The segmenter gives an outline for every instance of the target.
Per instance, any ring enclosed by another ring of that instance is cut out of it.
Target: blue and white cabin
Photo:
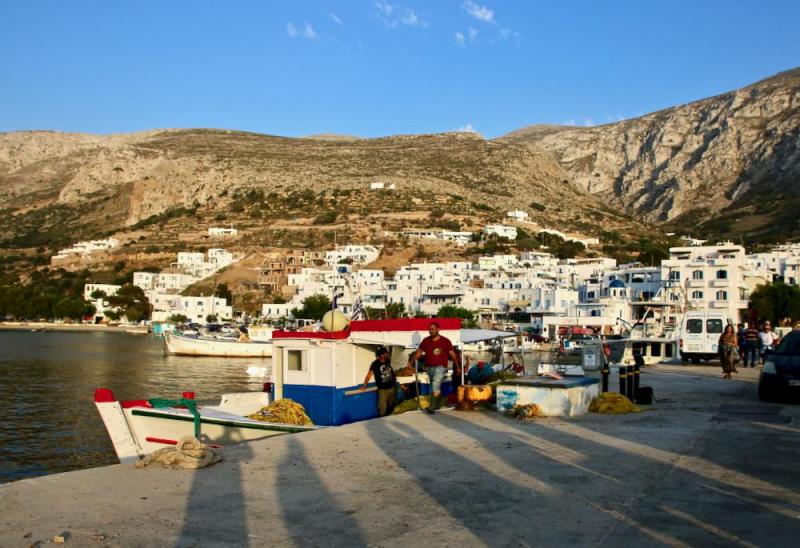
[[[273,373],[276,399],[287,398],[302,404],[315,425],[339,425],[377,417],[377,393],[373,382],[365,392],[360,389],[378,346],[383,345],[390,349],[392,364],[397,369],[406,365],[409,355],[427,335],[430,323],[439,323],[441,335],[447,337],[455,345],[460,344],[461,323],[460,319],[407,319],[352,321],[348,330],[329,332],[299,332],[273,331]]]

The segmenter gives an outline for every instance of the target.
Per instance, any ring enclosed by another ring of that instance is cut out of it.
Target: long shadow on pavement
[[[538,522],[530,518],[537,507],[552,509],[551,518],[568,509],[578,519],[593,519],[611,523],[611,518],[584,508],[566,508],[559,492],[527,471],[523,474],[514,473],[489,454],[470,455],[480,450],[465,446],[463,452],[455,452],[428,438],[424,432],[397,421],[375,420],[365,426],[375,444],[410,475],[417,489],[423,491],[430,500],[415,509],[429,519],[432,535],[424,541],[433,544],[447,541],[448,522],[454,521],[478,540],[489,545],[538,545],[573,544],[585,541],[585,536],[578,526],[550,519]],[[386,442],[393,435],[405,436],[409,441],[408,446]],[[428,467],[420,466],[422,462],[429,463]]]
[[[340,505],[308,458],[301,440],[295,437],[303,434],[288,437],[286,457],[278,464],[279,476],[276,492],[283,517],[283,523],[289,534],[293,543],[298,545],[359,546],[367,544],[361,527],[348,510]]]
[[[500,428],[512,428],[523,434],[520,441],[554,443],[583,450],[587,461],[581,467],[592,467],[602,479],[603,475],[617,476],[629,493],[639,493],[635,507],[625,506],[625,493],[616,485],[605,485],[591,501],[599,508],[619,516],[620,525],[606,542],[611,545],[630,545],[642,542],[641,533],[670,544],[669,538],[659,539],[657,535],[669,530],[669,535],[689,544],[766,544],[774,546],[789,545],[800,527],[798,519],[797,492],[779,485],[768,485],[753,477],[737,476],[737,472],[725,469],[715,462],[715,451],[725,447],[723,439],[714,439],[710,449],[686,447],[703,460],[680,463],[680,459],[692,459],[694,455],[667,454],[663,449],[654,450],[645,444],[598,433],[572,423],[569,431],[547,425],[547,420],[532,424],[519,423],[491,413],[485,415]],[[626,462],[639,462],[642,470],[614,471],[613,465]],[[558,472],[548,478],[556,485],[561,484]],[[518,460],[505,459],[511,467],[521,467]],[[585,481],[604,481],[596,475],[587,475]],[[623,444],[619,449],[610,445],[618,441]],[[672,463],[667,457],[678,460],[678,464]],[[651,461],[646,468],[643,461]],[[793,501],[783,500],[788,495]],[[655,469],[652,463],[661,463]]]
[[[188,496],[185,518],[176,546],[247,546],[249,542],[241,463],[252,455],[252,450],[246,442],[227,449],[231,457],[207,469],[202,469],[186,472],[193,474],[192,483]]]

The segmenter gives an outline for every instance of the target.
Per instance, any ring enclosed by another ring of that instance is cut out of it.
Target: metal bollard
[[[626,395],[627,383],[627,366],[620,364],[619,369],[619,392],[622,396]]]
[[[639,387],[640,379],[640,365],[639,360],[636,360],[635,364],[633,368],[633,396],[631,399],[635,402],[638,398]]]
[[[626,395],[630,400],[634,399],[634,366],[630,365],[627,368],[627,379],[626,377],[627,384]]]
[[[608,392],[609,388],[609,382],[610,370],[608,362],[604,361],[603,367],[601,371],[602,379],[602,393]]]

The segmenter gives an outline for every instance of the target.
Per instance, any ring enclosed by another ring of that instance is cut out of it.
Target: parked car
[[[783,396],[800,396],[800,330],[794,330],[785,335],[775,350],[768,350],[759,380],[758,391],[759,399],[763,401],[770,401]]]

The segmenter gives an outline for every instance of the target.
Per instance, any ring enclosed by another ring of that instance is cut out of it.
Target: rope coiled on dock
[[[207,467],[222,460],[221,453],[202,443],[196,438],[192,436],[187,436],[180,439],[175,446],[160,449],[146,456],[135,464],[136,468],[144,468],[153,464],[167,467],[192,470]]]

